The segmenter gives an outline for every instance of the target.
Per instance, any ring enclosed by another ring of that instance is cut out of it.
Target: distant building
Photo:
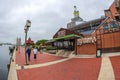
[[[21,45],[21,38],[18,38],[17,36],[16,43],[17,46]]]

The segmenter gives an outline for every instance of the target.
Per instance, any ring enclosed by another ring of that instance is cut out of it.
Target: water
[[[9,46],[0,46],[0,80],[7,80],[8,74],[8,66],[7,66],[9,63],[10,59],[9,50]]]

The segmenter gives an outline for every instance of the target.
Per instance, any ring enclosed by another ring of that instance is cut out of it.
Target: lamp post
[[[27,44],[26,43],[27,37],[27,33],[29,29],[29,28],[31,25],[31,21],[29,20],[27,20],[24,28],[25,32],[25,64],[28,65],[27,62],[27,57],[26,50]]]

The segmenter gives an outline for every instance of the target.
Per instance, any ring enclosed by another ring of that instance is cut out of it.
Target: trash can
[[[102,53],[101,49],[97,49],[96,56],[98,58],[100,58]]]

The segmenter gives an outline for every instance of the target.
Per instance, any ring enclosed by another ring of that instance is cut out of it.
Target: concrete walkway
[[[109,57],[104,57],[103,56],[102,61],[101,67],[99,75],[98,80],[115,80],[115,78],[113,70]]]
[[[18,80],[17,76],[16,67],[16,63],[14,62],[16,62],[15,58],[16,50],[15,52],[16,48],[13,53],[13,55],[11,61],[9,72],[8,76],[8,80]]]

